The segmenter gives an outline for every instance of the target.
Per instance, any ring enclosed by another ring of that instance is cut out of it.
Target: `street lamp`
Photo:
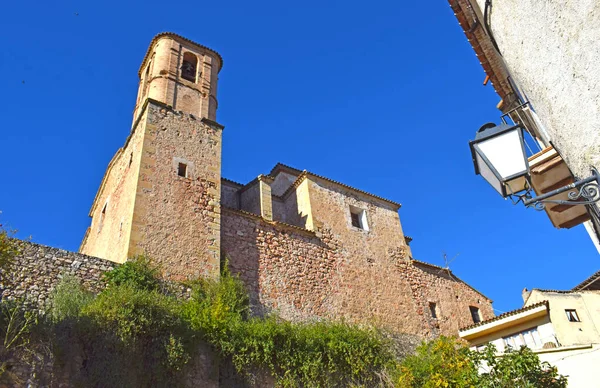
[[[489,123],[482,126],[477,132],[475,140],[469,142],[476,174],[481,176],[504,198],[510,197],[514,204],[521,202],[527,207],[532,207],[538,210],[544,210],[548,203],[574,206],[592,204],[600,201],[600,175],[596,169],[592,168],[592,176],[533,198],[531,194],[530,175],[528,159],[526,153],[522,127],[518,125],[509,125],[504,123],[499,125]],[[567,191],[568,200],[548,199]]]
[[[511,126],[506,124],[496,125],[491,122],[482,126],[478,131],[474,140],[470,142],[470,146],[476,174],[480,175],[497,191],[505,198],[520,191],[526,190],[529,186],[527,180],[529,172],[529,165],[525,150],[522,128],[517,125]]]

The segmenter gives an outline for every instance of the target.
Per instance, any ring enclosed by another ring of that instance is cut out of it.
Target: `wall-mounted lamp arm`
[[[526,207],[532,207],[535,209],[540,211],[545,209],[546,204],[552,204],[571,205],[569,206],[594,204],[600,201],[600,175],[595,168],[592,171],[592,176],[565,186],[540,196],[522,201]],[[549,198],[557,195],[568,191],[568,200],[552,200],[547,198]]]

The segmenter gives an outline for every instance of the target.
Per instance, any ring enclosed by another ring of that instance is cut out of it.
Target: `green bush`
[[[540,362],[539,357],[528,348],[524,346],[517,350],[508,349],[501,358],[496,356],[496,349],[493,344],[489,344],[483,352],[471,352],[471,355],[476,365],[482,365],[485,372],[480,375],[479,386],[485,388],[501,387],[514,388],[535,388],[539,387],[550,388],[564,388],[568,385],[566,377],[559,375],[557,369],[546,362]]]
[[[493,344],[488,345],[483,352],[472,351],[452,338],[442,337],[435,340],[425,343],[418,347],[415,355],[407,357],[400,365],[396,379],[397,386],[405,388],[451,387],[512,388],[563,388],[567,386],[567,381],[565,377],[558,374],[556,369],[545,362],[540,362],[538,356],[525,346],[517,351],[509,351],[498,357]]]
[[[31,352],[26,351],[32,342],[32,332],[38,324],[38,317],[37,313],[25,310],[19,303],[12,301],[1,301],[0,307],[0,381],[8,379],[9,382],[15,382],[10,370],[8,361],[12,359],[19,358],[29,361],[31,357]]]
[[[110,286],[118,286],[128,284],[137,289],[144,290],[155,291],[159,289],[160,284],[159,280],[160,268],[151,262],[150,258],[144,255],[140,255],[134,257],[123,264],[118,266],[112,270],[105,273],[105,278]]]
[[[390,345],[379,332],[370,328],[363,328],[343,323],[318,322],[305,324],[282,321],[275,316],[248,319],[248,296],[241,281],[224,269],[220,281],[203,281],[196,284],[192,298],[183,308],[185,318],[192,328],[204,334],[204,338],[212,344],[222,356],[231,358],[237,371],[249,375],[259,370],[266,370],[275,378],[278,385],[285,387],[374,386],[382,381],[380,376],[388,365],[394,364],[394,357]]]
[[[397,387],[412,388],[453,387],[459,388],[468,387],[476,387],[479,380],[476,364],[472,360],[469,349],[459,344],[455,339],[442,336],[436,340],[422,343],[417,349],[415,354],[404,359],[400,366],[396,381]]]
[[[67,319],[75,319],[79,317],[82,308],[89,304],[94,298],[94,294],[84,289],[81,285],[78,279],[72,276],[65,275],[55,288],[51,294],[51,306],[49,314],[53,321],[57,322]]]
[[[17,231],[4,227],[0,222],[0,275],[5,272],[7,267],[11,264],[13,260],[20,252],[20,248],[18,240],[13,238]]]
[[[105,329],[116,334],[123,341],[133,341],[142,336],[154,337],[179,325],[181,321],[178,316],[178,305],[176,300],[163,295],[156,291],[135,288],[130,282],[121,285],[110,287],[101,293],[89,304],[82,309],[81,314],[92,320]]]

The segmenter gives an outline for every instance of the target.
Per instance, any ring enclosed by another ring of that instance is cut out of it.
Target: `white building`
[[[472,348],[479,349],[492,342],[501,355],[509,346],[515,349],[526,346],[538,354],[541,361],[546,361],[557,367],[559,373],[568,377],[569,387],[600,387],[600,380],[598,376],[600,364],[600,270],[572,290],[566,291],[533,289],[533,291],[523,290],[524,307],[461,329],[459,333],[460,337],[468,341]]]

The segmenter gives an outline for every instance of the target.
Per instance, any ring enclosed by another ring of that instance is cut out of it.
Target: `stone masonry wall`
[[[399,261],[397,265],[399,270],[404,273],[410,284],[413,298],[416,304],[416,313],[423,321],[423,329],[427,337],[443,334],[457,334],[460,328],[473,324],[472,318],[469,307],[471,306],[479,308],[481,320],[489,319],[495,316],[492,307],[492,301],[476,291],[456,277],[446,269],[414,261]],[[429,303],[436,303],[437,318],[433,318],[430,309]]]
[[[156,102],[149,101],[141,165],[134,211],[130,255],[146,253],[160,263],[167,277],[176,281],[203,276],[215,277],[219,275],[220,245],[221,127],[184,113],[176,112]],[[178,163],[187,164],[187,177],[178,176]]]
[[[492,317],[491,302],[458,279],[446,276],[441,268],[429,271],[427,267],[407,258],[403,250],[390,250],[373,262],[363,255],[351,253],[328,229],[314,232],[275,222],[268,222],[255,215],[231,209],[224,209],[222,215],[222,253],[228,260],[232,272],[238,274],[247,286],[254,312],[260,314],[276,311],[282,318],[290,320],[344,319],[350,322],[372,323],[400,333],[416,334],[424,338],[441,334],[456,335],[459,327],[466,326],[471,320],[469,305],[480,307],[483,320]],[[431,318],[428,302],[436,302],[439,307],[438,319]]]
[[[98,293],[104,288],[103,273],[111,270],[119,264],[106,260],[60,249],[29,242],[21,241],[22,252],[5,273],[0,274],[0,300],[23,300],[26,306],[43,311],[50,307],[50,295],[63,276],[68,275],[79,279],[82,285],[94,293]],[[72,386],[72,381],[77,381],[77,373],[80,369],[81,360],[91,356],[80,350],[77,343],[72,345],[76,352],[67,359],[73,364],[56,366],[51,353],[47,351],[35,355],[36,362],[24,364],[17,359],[1,360],[7,362],[14,378],[30,387],[55,386]],[[219,387],[219,360],[210,346],[202,343],[193,357],[183,371],[185,374],[184,387],[206,387],[215,388]],[[185,288],[173,284],[169,284],[175,293],[186,294],[179,292]]]
[[[222,215],[222,248],[224,256],[229,260],[229,265],[232,272],[238,274],[246,285],[254,313],[259,315],[276,310],[284,319],[303,320],[330,316],[334,313],[330,298],[332,288],[330,283],[333,278],[334,265],[338,260],[336,244],[326,238],[320,239],[314,233],[291,226],[267,222],[255,215],[231,209],[224,209]]]
[[[116,264],[110,261],[29,242],[22,242],[22,254],[16,258],[8,271],[0,277],[0,285],[1,299],[24,299],[29,304],[43,309],[49,305],[49,295],[64,275],[70,275],[79,279],[84,286],[94,292],[100,292],[105,283],[101,279],[103,273],[113,269]]]
[[[134,206],[139,175],[144,135],[144,128],[140,123],[146,122],[146,111],[133,129],[123,148],[119,149],[111,161],[93,204],[90,214],[93,219],[80,248],[81,253],[110,260],[121,263],[126,260],[129,252],[130,235],[133,219]]]

